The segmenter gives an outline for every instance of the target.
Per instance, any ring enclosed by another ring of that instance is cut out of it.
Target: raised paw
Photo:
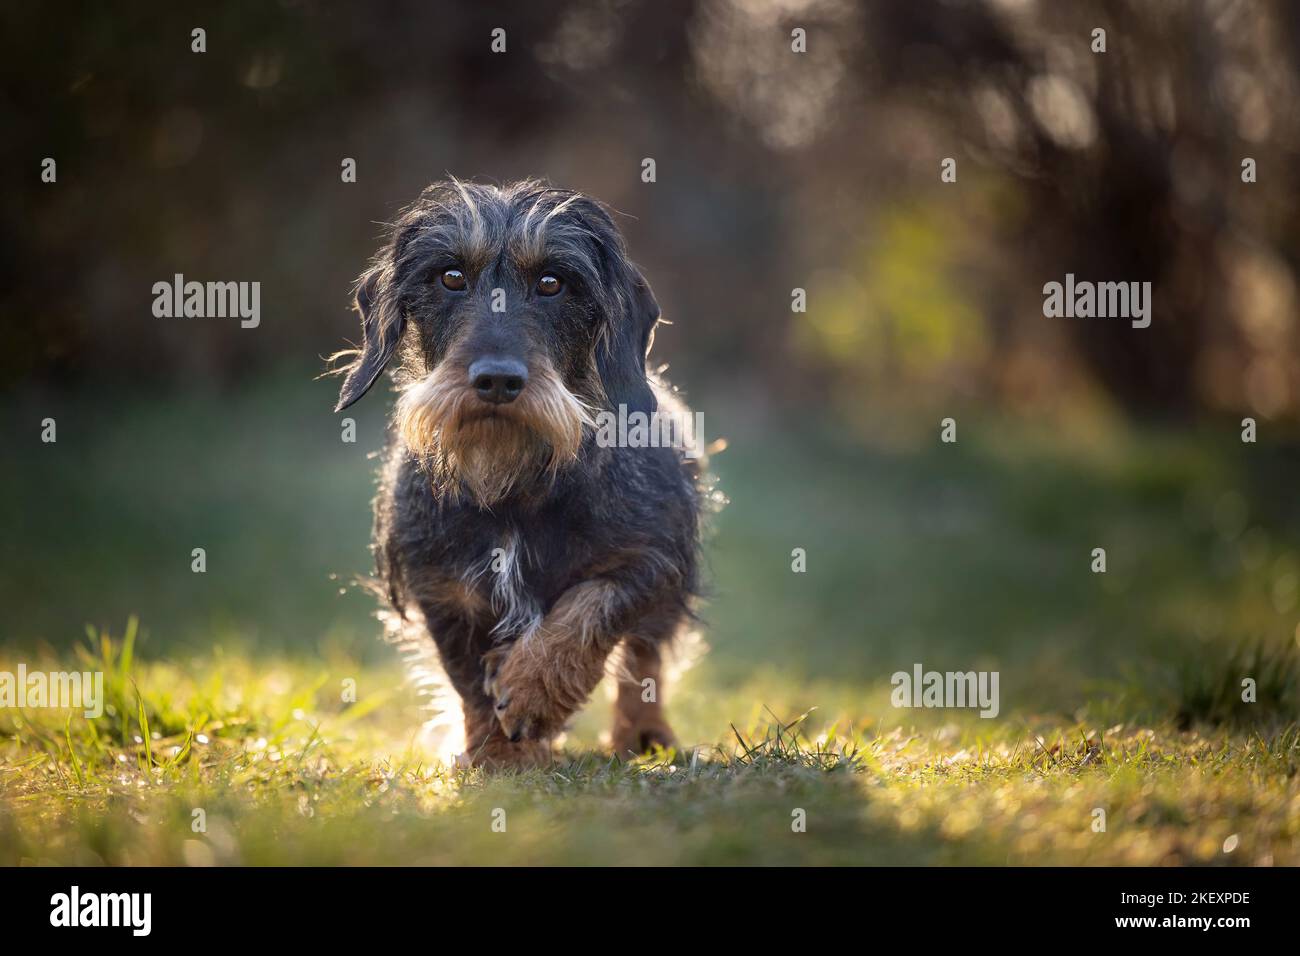
[[[491,649],[481,658],[484,671],[483,689],[486,696],[492,699],[496,698],[499,686],[497,678],[502,665],[508,656],[513,644],[502,644]]]
[[[494,699],[494,714],[506,738],[511,741],[546,739],[559,733],[574,708],[557,698],[557,688],[547,681],[548,668],[555,665],[534,649],[516,645],[501,661],[491,682],[490,696]]]
[[[459,756],[456,761],[459,767],[476,767],[491,771],[514,770],[523,770],[546,767],[551,763],[552,757],[549,745],[543,741],[524,741],[509,744],[498,736]]]
[[[457,757],[457,766],[482,768],[493,771],[506,770],[525,770],[549,765],[552,758],[550,742],[545,740],[524,740],[513,742],[507,740],[493,712],[488,708],[477,704],[465,711],[466,751]]]

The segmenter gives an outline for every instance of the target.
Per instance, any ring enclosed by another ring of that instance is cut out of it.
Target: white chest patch
[[[527,552],[516,532],[510,531],[504,536],[500,545],[492,551],[485,570],[491,581],[491,606],[498,619],[492,631],[498,640],[529,637],[538,629],[542,620],[541,610],[523,578],[522,567],[527,558]]]

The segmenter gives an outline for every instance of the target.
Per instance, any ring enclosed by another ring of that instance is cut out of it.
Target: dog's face
[[[394,357],[400,393],[395,423],[408,447],[438,474],[464,486],[480,504],[488,505],[525,483],[549,478],[577,456],[594,411],[604,408],[652,412],[656,402],[645,376],[645,358],[660,311],[646,282],[627,258],[622,238],[604,208],[586,196],[529,182],[503,188],[451,181],[430,187],[396,225],[391,242],[359,284],[356,297],[363,324],[363,345],[342,386],[338,411],[361,398]]]

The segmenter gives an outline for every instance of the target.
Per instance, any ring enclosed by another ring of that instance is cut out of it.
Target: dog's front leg
[[[627,596],[617,582],[597,577],[566,590],[536,631],[512,645],[489,681],[489,692],[495,701],[494,710],[504,735],[510,740],[548,739],[558,734],[570,717],[584,704],[604,674],[605,660],[617,642],[611,625],[628,604]]]
[[[545,766],[551,759],[549,745],[543,740],[522,740],[514,743],[507,739],[491,708],[490,702],[484,707],[477,700],[471,704],[467,702],[465,707],[466,751],[464,758],[469,765],[495,770],[510,769],[525,769]]]
[[[667,749],[682,749],[664,715],[660,695],[663,681],[661,652],[658,643],[630,637],[623,645],[623,667],[618,678],[611,742],[614,753],[624,760],[645,753],[657,746]]]

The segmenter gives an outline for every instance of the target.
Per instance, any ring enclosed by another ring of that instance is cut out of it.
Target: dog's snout
[[[521,362],[514,359],[494,357],[479,359],[470,365],[468,372],[471,386],[482,400],[495,404],[503,404],[513,402],[520,394],[527,383],[527,367]]]

